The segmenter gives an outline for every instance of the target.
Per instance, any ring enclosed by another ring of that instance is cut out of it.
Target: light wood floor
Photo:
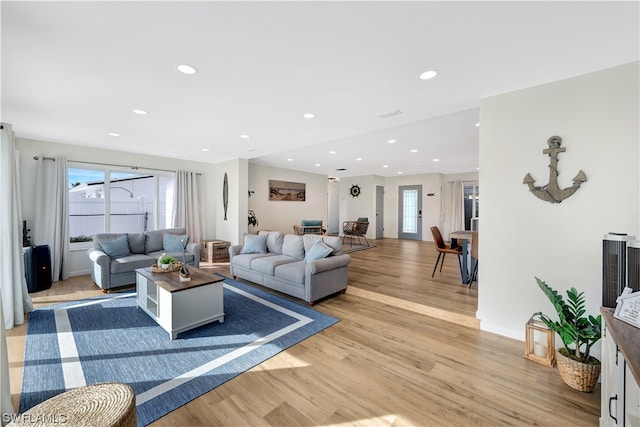
[[[600,386],[594,393],[577,392],[564,385],[555,368],[548,368],[522,358],[524,343],[458,324],[476,315],[477,284],[470,290],[459,285],[460,278],[456,258],[447,259],[442,273],[437,273],[433,281],[430,277],[436,257],[432,243],[384,239],[373,242],[377,248],[352,253],[348,292],[315,304],[316,309],[342,319],[337,324],[268,360],[156,421],[152,426],[314,426],[318,425],[403,426],[457,425],[472,426],[520,425],[563,426],[596,426],[598,422]],[[86,275],[56,284],[50,290],[31,294],[37,306],[101,294]],[[12,400],[16,408],[20,392],[25,329],[24,325],[8,331]],[[228,264],[213,264],[206,268],[228,274]],[[452,313],[452,322],[422,313],[439,314]]]

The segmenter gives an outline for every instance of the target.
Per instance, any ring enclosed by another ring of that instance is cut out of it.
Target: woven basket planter
[[[155,273],[165,273],[177,271],[181,270],[183,264],[180,262],[176,262],[169,264],[169,267],[163,268],[157,264],[153,264],[151,267],[151,271]]]
[[[601,365],[599,360],[597,364],[589,364],[576,361],[566,356],[559,351],[556,351],[556,357],[558,369],[561,377],[568,386],[576,390],[584,392],[592,392],[599,378],[601,370]]]

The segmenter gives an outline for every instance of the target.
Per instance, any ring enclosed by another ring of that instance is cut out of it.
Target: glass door
[[[400,186],[398,199],[399,203],[398,212],[398,238],[403,239],[422,240],[422,186],[418,185],[416,186]]]

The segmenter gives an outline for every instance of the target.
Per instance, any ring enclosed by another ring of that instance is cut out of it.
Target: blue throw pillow
[[[242,254],[261,253],[266,253],[266,234],[259,235],[247,234],[244,237],[244,242],[243,247],[240,253]]]
[[[130,255],[127,235],[123,233],[123,235],[113,239],[105,240],[99,240],[100,245],[101,245],[105,253],[112,259],[125,257]]]
[[[169,233],[164,233],[163,238],[163,249],[166,251],[182,251],[186,245],[188,241],[188,235],[181,235]]]
[[[324,243],[319,239],[307,253],[305,257],[305,262],[309,262],[321,259],[326,257],[332,253],[333,249]]]

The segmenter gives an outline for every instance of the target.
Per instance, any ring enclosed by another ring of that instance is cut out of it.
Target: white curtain
[[[34,208],[33,241],[35,245],[49,245],[51,254],[51,263],[52,281],[66,280],[69,276],[68,272],[69,258],[68,200],[67,177],[67,168],[66,159],[62,157],[57,157],[53,159],[40,156],[37,160],[35,199]]]
[[[22,248],[22,220],[20,192],[18,154],[15,149],[15,142],[11,125],[3,123],[0,125],[1,131],[0,161],[0,236],[0,295],[0,409],[2,414],[12,414],[9,373],[5,327],[9,329],[25,322],[25,312],[33,311],[33,305],[27,289],[24,271],[24,258]]]
[[[450,182],[450,207],[449,211],[450,215],[449,220],[450,232],[464,230],[464,215],[463,208],[464,186],[463,181],[459,180]]]
[[[204,235],[203,230],[204,208],[204,194],[202,182],[202,175],[197,173],[185,171],[176,171],[176,188],[174,200],[173,223],[173,227],[185,227],[188,235],[190,236],[190,242],[200,242]]]

